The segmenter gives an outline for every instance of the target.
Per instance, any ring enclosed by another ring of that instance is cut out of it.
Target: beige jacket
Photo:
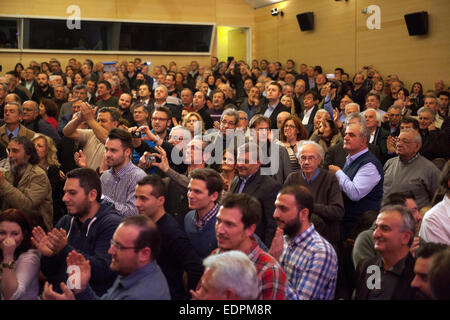
[[[37,165],[28,164],[23,175],[18,184],[17,188],[13,186],[14,181],[14,177],[11,171],[5,172],[5,180],[0,186],[0,201],[2,210],[10,208],[18,209],[30,214],[41,214],[45,224],[49,230],[53,227],[53,210],[52,191],[50,183],[46,173],[42,168]]]

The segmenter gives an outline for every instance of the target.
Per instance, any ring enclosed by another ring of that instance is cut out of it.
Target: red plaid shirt
[[[249,252],[246,253],[255,266],[258,274],[260,293],[257,298],[260,300],[285,300],[285,290],[287,283],[285,272],[279,263],[270,255],[260,248],[255,238],[252,236],[252,242],[253,244]],[[219,247],[210,254],[218,254],[223,252]]]

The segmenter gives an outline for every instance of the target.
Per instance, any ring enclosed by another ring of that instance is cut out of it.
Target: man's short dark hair
[[[340,71],[342,76],[343,73],[344,75],[344,69],[339,67],[334,69],[336,70],[334,71]]]
[[[404,192],[395,192],[390,194],[386,197],[383,200],[382,206],[391,205],[404,205],[406,200],[408,199],[412,199],[416,200],[414,194],[410,191],[406,191]]]
[[[415,130],[419,130],[419,123],[417,119],[407,116],[406,117],[402,117],[401,121],[399,122],[402,123],[412,123]]]
[[[49,79],[49,75],[45,72],[40,72],[39,71],[38,76],[42,74],[44,74],[46,77],[48,81]]]
[[[218,192],[218,197],[216,201],[217,203],[220,199],[221,194],[224,187],[224,182],[222,178],[218,172],[212,169],[206,168],[196,169],[191,172],[189,176],[190,180],[195,179],[205,181],[208,192],[208,195],[212,195],[214,192]]]
[[[428,276],[430,284],[430,288],[431,292],[433,298],[439,300],[450,300],[450,272],[449,274],[450,266],[450,248],[438,253],[433,257],[431,262]]]
[[[310,89],[308,90],[304,93],[304,97],[305,97],[310,94],[313,96],[313,100],[316,101],[314,100],[319,100],[317,93],[314,90]]]
[[[445,97],[450,98],[450,93],[446,91],[441,91],[437,94],[437,98],[438,97],[442,95],[447,96]]]
[[[272,85],[274,85],[278,87],[280,94],[282,91],[282,86],[277,82],[274,81],[270,82],[269,86]]]
[[[120,114],[117,108],[115,107],[103,107],[97,112],[102,113],[109,113],[112,121],[119,121],[120,118]]]
[[[165,197],[167,196],[167,189],[166,185],[160,176],[156,174],[151,174],[153,175],[148,175],[143,178],[137,182],[137,185],[142,186],[147,185],[151,185],[152,187],[152,195],[157,198],[162,196]]]
[[[134,243],[135,251],[136,252],[148,246],[151,250],[151,261],[158,259],[160,250],[161,242],[161,236],[156,224],[148,217],[144,215],[139,215],[135,216],[128,217],[121,222],[120,226],[135,226],[139,227],[140,231]]]
[[[131,134],[127,131],[123,129],[115,128],[114,128],[109,131],[107,139],[112,140],[120,140],[123,148],[133,150],[132,142],[132,138]]]
[[[377,99],[378,102],[380,102],[380,98],[381,99],[379,94],[375,93],[370,93],[370,92],[366,95],[365,100],[369,99],[368,98],[368,97],[373,96]]]
[[[223,100],[226,100],[226,96],[224,92],[218,89],[215,89],[210,96],[213,97],[215,94],[220,93],[222,94],[223,98]]]
[[[297,185],[289,185],[291,186],[286,186],[281,189],[280,194],[289,194],[294,196],[295,198],[298,210],[303,210],[301,209],[307,208],[309,211],[308,218],[310,217],[312,212],[314,209],[314,198],[310,190],[307,188],[303,186]]]
[[[167,116],[169,121],[170,120],[172,119],[172,113],[169,107],[165,106],[159,106],[158,108],[157,106],[153,112],[153,114],[158,111],[159,112],[164,112]]]
[[[322,74],[323,72],[322,67],[319,65],[318,65],[314,67],[314,71],[318,73],[318,74]]]
[[[87,88],[85,84],[77,84],[79,85],[75,85],[73,88],[73,92],[75,92],[77,90],[85,90],[83,91],[87,92]]]
[[[267,117],[262,114],[255,114],[250,120],[249,124],[249,128],[253,129],[258,125],[263,122],[266,122],[269,126],[269,127],[271,126],[271,122],[270,118]]]
[[[105,80],[101,80],[103,81],[99,81],[97,85],[98,88],[98,85],[103,84],[106,86],[107,90],[111,90],[112,88],[111,89],[111,84],[107,81]]]
[[[262,208],[260,202],[254,197],[244,193],[237,194],[235,193],[229,193],[222,199],[221,206],[224,208],[230,209],[233,208],[238,208],[242,215],[241,220],[243,224],[245,229],[252,225],[256,225],[260,222],[262,214]]]
[[[65,177],[70,178],[78,179],[80,187],[83,188],[86,195],[93,189],[97,191],[96,201],[99,202],[101,201],[102,192],[101,187],[101,182],[99,177],[95,170],[88,168],[77,168],[68,172]]]
[[[431,257],[435,254],[443,251],[449,248],[449,246],[445,244],[428,242],[420,246],[416,253],[416,259],[419,258],[427,259]]]
[[[29,156],[30,157],[28,161],[30,164],[35,165],[39,163],[39,157],[35,148],[34,144],[31,140],[24,136],[15,136],[17,137],[13,137],[10,141],[14,141],[23,146],[25,154]]]

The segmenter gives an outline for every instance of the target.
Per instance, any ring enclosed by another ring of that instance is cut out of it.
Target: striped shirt
[[[338,267],[336,254],[332,246],[316,232],[312,224],[308,229],[289,242],[285,236],[285,247],[281,259],[281,264],[285,271],[289,282],[289,286],[287,291],[287,295],[290,300],[331,300],[334,298],[337,276]]]
[[[270,255],[262,250],[254,236],[251,236],[252,242],[252,246],[249,252],[245,252],[254,264],[257,271],[260,292],[257,299],[260,300],[285,300],[286,289],[288,285],[286,275],[279,263]],[[219,247],[210,254],[218,254],[224,252]]]
[[[114,204],[115,208],[119,215],[125,218],[131,216],[138,215],[138,211],[135,205],[135,189],[137,182],[147,175],[142,169],[136,166],[130,161],[116,173],[112,168],[106,171],[100,176],[103,197],[102,198]]]
[[[206,215],[201,218],[197,212],[196,210],[195,215],[195,221],[197,225],[199,228],[203,228],[207,223],[209,220],[216,216],[218,212],[220,207],[218,203],[216,203],[213,207]]]

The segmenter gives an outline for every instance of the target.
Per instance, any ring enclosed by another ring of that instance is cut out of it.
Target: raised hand
[[[74,157],[75,163],[76,163],[78,167],[83,168],[87,167],[87,161],[85,156],[82,150],[79,151],[74,153]]]
[[[13,237],[7,237],[1,242],[0,243],[0,248],[2,249],[3,257],[4,261],[10,261],[14,260],[14,254],[16,247],[17,249],[17,244]]]
[[[43,256],[51,256],[55,255],[54,247],[50,241],[47,234],[44,231],[40,226],[33,228],[32,232],[33,236],[32,235],[31,240],[34,246],[40,251]]]
[[[269,250],[269,254],[270,254],[276,259],[279,261],[284,249],[284,233],[282,229],[277,227],[275,235],[272,241],[271,246]]]
[[[75,294],[81,292],[87,288],[91,275],[91,268],[89,260],[86,259],[82,254],[77,252],[74,249],[73,251],[69,253],[66,259],[66,261],[67,267],[72,266],[76,266],[79,268],[80,272],[80,288],[76,288],[72,289]]]
[[[65,230],[61,228],[59,230],[55,228],[50,232],[48,233],[48,237],[49,241],[52,245],[54,254],[58,254],[67,244],[67,235]]]
[[[60,283],[60,287],[63,292],[64,293],[60,294],[54,291],[52,285],[45,281],[44,288],[42,295],[43,300],[75,300],[74,294],[72,292],[63,282]]]

